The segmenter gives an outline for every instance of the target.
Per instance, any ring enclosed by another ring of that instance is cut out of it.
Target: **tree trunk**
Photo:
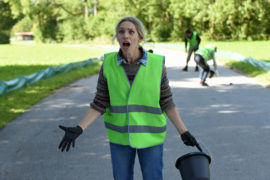
[[[215,22],[213,18],[211,21],[211,25],[210,30],[211,36],[214,40],[215,38]]]
[[[84,0],[85,13],[84,11],[85,20],[87,23],[88,19],[89,13],[88,0]]]
[[[97,16],[97,0],[94,0],[94,16]]]

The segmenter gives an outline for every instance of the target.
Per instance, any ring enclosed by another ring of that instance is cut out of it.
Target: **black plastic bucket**
[[[180,173],[182,177],[182,180],[210,180],[210,170],[209,166],[211,162],[211,160],[210,156],[203,152],[191,152],[193,153],[189,153],[178,158],[175,165],[178,170],[179,168]]]

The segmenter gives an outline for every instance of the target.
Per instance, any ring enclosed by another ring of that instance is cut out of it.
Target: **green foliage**
[[[6,31],[7,32],[3,31],[5,32],[0,32],[0,44],[9,44],[10,42],[9,37],[10,39],[9,30],[8,32]]]
[[[17,20],[13,18],[11,12],[10,6],[9,4],[4,2],[5,1],[0,1],[0,20],[1,18],[0,25],[0,29],[1,31],[6,30],[10,30],[15,23],[16,21]]]
[[[64,21],[61,22],[63,23],[59,23],[59,31],[57,34],[57,40],[62,41],[68,41],[77,40],[84,41],[88,39],[86,23],[85,22],[84,17],[70,17],[70,18]]]
[[[136,16],[143,22],[147,30],[148,40],[158,41],[175,40],[183,39],[184,33],[187,28],[196,31],[207,39],[220,40],[230,39],[237,40],[266,40],[270,38],[270,0],[180,0],[117,0],[77,0],[73,1],[67,0],[52,0],[48,1],[42,0],[38,1],[28,0],[4,0],[9,3],[14,17],[29,17],[34,25],[35,36],[37,40],[44,42],[59,41],[72,41],[76,40],[83,41],[106,35],[112,36],[114,33],[114,27],[119,18],[126,15]]]
[[[33,27],[33,22],[30,18],[26,16],[27,17],[25,17],[17,22],[13,27],[12,30],[12,34],[14,34],[16,32],[31,32]]]
[[[3,1],[0,1],[0,34],[0,44],[7,44],[9,43],[10,31],[10,30],[17,20],[12,17],[10,6],[9,4]]]
[[[124,1],[125,9],[126,11],[131,12],[128,14],[138,17],[144,24],[147,30],[148,38],[146,38],[150,41],[154,40],[155,41],[161,41],[168,40],[170,37],[171,31],[173,24],[171,23],[172,19],[172,17],[170,13],[169,12],[169,4],[167,0],[151,0],[147,1],[141,0],[126,0],[128,1]]]
[[[34,28],[34,32],[35,40],[42,42],[50,42],[55,41],[57,36],[58,30],[57,21],[56,16],[57,18],[57,9],[48,1],[39,1],[35,4],[35,8],[31,8],[28,13],[29,13],[29,17],[31,18],[36,22]]]
[[[115,31],[115,25],[120,18],[124,16],[128,15],[123,5],[124,0],[109,0],[111,1],[105,0],[100,0],[98,6],[98,12],[96,16],[93,14],[90,15],[87,24],[87,29],[88,37],[91,39],[104,35],[111,36],[111,37],[114,35]]]

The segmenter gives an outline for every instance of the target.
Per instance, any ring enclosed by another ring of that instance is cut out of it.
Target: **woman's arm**
[[[79,125],[83,130],[84,131],[89,126],[97,119],[101,116],[101,112],[98,111],[91,107],[86,114],[83,119],[79,124]]]
[[[104,113],[109,103],[109,98],[107,98],[108,94],[107,89],[107,83],[105,78],[103,78],[103,66],[102,66],[99,74],[99,78],[97,87],[97,91],[96,96],[94,100],[91,104],[91,107],[86,114],[83,119],[79,124],[79,125],[75,127],[71,127],[59,126],[59,128],[66,132],[65,133],[65,134],[61,141],[59,145],[59,150],[60,148],[62,152],[66,150],[68,152],[71,146],[71,144],[74,148],[76,138],[78,138],[89,125],[90,125]]]
[[[170,88],[169,83],[167,76],[167,71],[165,65],[165,58],[164,61],[162,73],[162,77],[160,89],[160,104],[162,111],[165,111],[167,115],[174,125],[178,131],[180,135],[187,131],[187,130],[183,122],[182,121],[178,111],[173,101],[172,97],[172,93]]]
[[[173,107],[165,111],[168,117],[174,125],[177,130],[179,134],[180,135],[185,134],[183,133],[187,132],[187,129],[184,124],[182,120],[181,119],[180,115],[176,107],[176,106]]]
[[[79,124],[79,125],[83,130],[84,131],[89,126],[104,113],[105,113],[107,107],[109,106],[110,102],[108,89],[107,85],[107,81],[103,74],[104,68],[104,64],[102,64],[101,68],[100,68],[98,81],[97,86],[97,90],[96,95],[92,103],[90,108],[82,120]]]
[[[183,122],[181,119],[180,115],[176,107],[176,106],[174,107],[169,109],[165,111],[167,115],[178,131],[180,136],[181,136],[182,141],[188,146],[196,146],[202,153],[202,150],[195,137],[188,131]]]
[[[62,152],[66,150],[67,153],[72,145],[72,147],[75,147],[75,142],[76,138],[78,138],[88,126],[94,122],[101,114],[100,112],[92,108],[90,108],[87,113],[83,119],[79,124],[79,126],[73,127],[69,127],[61,126],[60,124],[59,128],[66,132],[60,143],[58,147]]]
[[[186,145],[194,146],[195,145],[201,150],[195,138],[189,133],[182,120],[181,119],[180,115],[173,101],[168,79],[167,78],[167,74],[165,64],[163,64],[163,68],[161,84],[160,91],[161,91],[160,98],[160,104],[162,111],[166,111],[165,112],[178,131],[181,138]]]

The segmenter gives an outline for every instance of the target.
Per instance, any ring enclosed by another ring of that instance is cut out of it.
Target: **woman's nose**
[[[124,38],[128,38],[129,36],[128,32],[125,32],[124,34]]]

